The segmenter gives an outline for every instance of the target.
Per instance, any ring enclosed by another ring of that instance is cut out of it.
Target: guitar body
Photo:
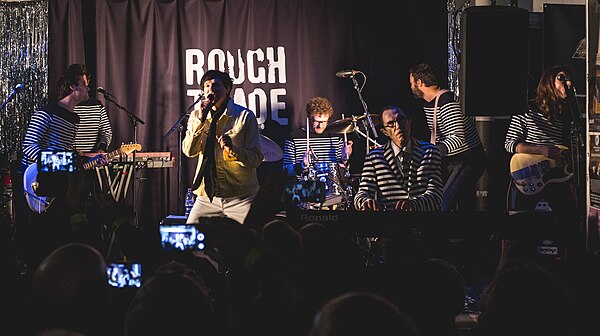
[[[512,156],[510,163],[510,168],[511,176],[517,189],[522,193],[529,196],[537,194],[543,190],[548,183],[559,182],[564,182],[570,179],[573,175],[571,164],[565,164],[563,159],[559,160],[551,159],[543,155],[519,153],[517,153]]]
[[[37,196],[38,180],[38,163],[32,163],[27,168],[24,174],[23,178],[25,197],[28,205],[31,210],[37,213],[42,213],[46,211],[55,199],[54,197]],[[120,148],[109,153],[96,154],[87,162],[83,164],[81,168],[85,171],[94,168],[103,166],[109,163],[112,158],[124,154],[128,154],[136,150],[141,150],[141,144],[122,144]]]
[[[24,173],[23,179],[25,196],[28,205],[31,210],[38,213],[44,213],[52,203],[54,199],[53,197],[38,196],[36,195],[38,184],[37,180],[38,176],[38,172],[37,163],[31,163],[27,168]]]

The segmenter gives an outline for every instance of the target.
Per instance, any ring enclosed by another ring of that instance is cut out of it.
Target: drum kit
[[[354,187],[353,182],[357,179],[350,174],[348,167],[342,164],[333,162],[318,162],[318,160],[313,160],[309,166],[307,171],[302,179],[322,182],[325,188],[325,201],[321,203],[303,203],[299,205],[302,209],[313,210],[325,208],[339,210],[349,210],[352,204],[354,193]],[[325,131],[329,133],[343,134],[345,143],[347,140],[347,134],[352,133],[357,133],[363,136],[367,139],[368,148],[372,148],[380,145],[375,140],[369,137],[369,127],[366,122],[367,116],[363,115],[346,118],[342,115],[342,119],[333,122],[328,125]],[[283,151],[273,140],[261,134],[260,137],[261,148],[264,156],[263,162],[273,162],[281,160],[283,156]],[[375,125],[379,125],[381,121],[379,115],[372,113],[369,117]],[[310,148],[310,138],[308,130],[307,133],[307,142]],[[309,124],[307,119],[307,130]],[[373,146],[369,145],[372,143],[376,144]]]

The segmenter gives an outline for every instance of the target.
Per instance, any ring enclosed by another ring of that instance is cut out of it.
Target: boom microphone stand
[[[362,121],[364,127],[367,133],[358,133],[366,137],[366,153],[369,153],[370,146],[369,145],[369,141],[371,141],[369,134],[369,129],[371,130],[373,135],[374,139],[377,139],[378,135],[377,131],[369,113],[367,105],[363,97],[361,92],[366,82],[366,75],[362,71],[356,70],[343,70],[336,73],[336,76],[340,78],[352,78],[353,86],[358,95],[358,96],[363,108],[365,117]],[[362,74],[364,79],[362,87],[359,87],[358,82],[355,77],[356,74]]]
[[[585,200],[585,196],[582,191],[586,189],[583,186],[583,179],[585,176],[584,165],[581,164],[584,158],[582,153],[585,153],[585,143],[583,135],[583,126],[581,120],[581,110],[578,103],[574,86],[568,88],[565,83],[567,94],[567,102],[570,115],[569,115],[571,123],[569,127],[570,136],[571,160],[573,167],[574,179],[576,186],[577,203],[579,207],[583,209],[580,205],[583,200]]]
[[[182,194],[182,159],[181,159],[183,155],[182,150],[182,145],[183,121],[185,118],[189,116],[194,106],[204,97],[204,93],[202,91],[196,100],[188,107],[186,111],[172,126],[168,132],[164,136],[162,140],[166,142],[167,137],[176,129],[178,130],[178,146],[179,160],[177,160],[178,167],[177,178],[177,210],[180,211]]]
[[[0,106],[0,110],[2,110],[14,96],[14,95],[22,89],[24,85],[22,83],[18,83],[13,90]]]

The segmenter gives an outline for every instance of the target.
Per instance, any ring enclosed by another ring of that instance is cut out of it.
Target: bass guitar
[[[31,163],[26,169],[23,176],[24,190],[26,200],[29,207],[32,211],[39,213],[46,212],[54,200],[54,197],[48,196],[41,196],[37,195],[37,190],[39,186],[38,179],[38,163]],[[124,154],[128,154],[142,149],[140,144],[122,144],[119,149],[107,153],[103,153],[95,155],[80,167],[85,171],[89,170],[93,168],[105,166],[114,158]],[[81,154],[81,156],[86,156],[86,154]]]
[[[558,182],[564,182],[570,179],[573,175],[572,164],[566,158],[562,157],[558,159],[552,159],[540,154],[515,153],[510,160],[510,170],[511,176],[517,189],[522,193],[529,196],[537,194],[542,191],[547,184]],[[565,152],[569,149],[564,146],[558,146]]]

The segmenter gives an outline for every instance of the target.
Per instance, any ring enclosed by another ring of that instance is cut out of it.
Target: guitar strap
[[[450,90],[442,89],[436,94],[435,99],[434,107],[432,124],[432,128],[430,140],[431,143],[434,144],[436,143],[437,127],[437,113],[438,103],[440,96],[444,93],[449,91]]]

